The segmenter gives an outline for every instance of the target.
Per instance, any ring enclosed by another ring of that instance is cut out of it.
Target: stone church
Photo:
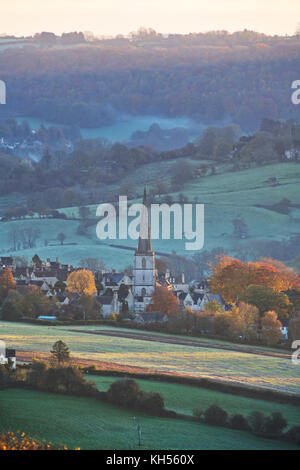
[[[155,253],[152,249],[151,244],[151,239],[150,220],[148,211],[148,207],[146,189],[144,190],[143,209],[141,214],[140,231],[138,245],[134,256],[133,279],[134,310],[136,313],[140,312],[144,312],[147,306],[151,302],[151,297],[156,285],[156,278]]]

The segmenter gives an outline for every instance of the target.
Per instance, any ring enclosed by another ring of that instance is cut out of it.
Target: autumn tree
[[[96,292],[95,280],[92,272],[85,269],[74,271],[68,276],[67,281],[67,290],[70,292],[76,293],[80,296],[85,295],[94,295]]]
[[[156,288],[153,292],[151,302],[148,307],[146,311],[154,311],[164,313],[165,315],[169,315],[175,313],[179,311],[179,307],[176,296],[174,296],[173,292],[169,290],[165,287],[161,286]]]
[[[10,269],[7,267],[5,267],[2,272],[1,276],[0,277],[0,286],[8,290],[17,288],[16,287],[16,284],[12,273]]]
[[[281,263],[264,259],[254,262],[243,263],[243,262],[226,255],[220,255],[216,257],[218,261],[216,265],[211,265],[212,275],[209,281],[211,292],[221,294],[225,301],[231,304],[236,303],[239,299],[240,294],[251,285],[258,285],[270,288],[277,292],[293,288],[298,288],[299,277]]]
[[[286,294],[279,292],[274,291],[272,288],[258,285],[249,285],[240,295],[239,299],[244,302],[248,304],[255,305],[258,309],[261,315],[267,311],[273,310],[277,312],[278,316],[282,319],[288,317],[288,309],[290,305],[290,302]]]
[[[282,326],[281,322],[278,320],[276,312],[272,311],[267,311],[264,315],[261,321],[261,338],[262,342],[268,345],[273,345],[278,344],[282,336],[281,328]]]
[[[206,302],[204,306],[204,311],[206,314],[210,314],[221,313],[223,310],[222,306],[218,301],[214,300],[211,301],[207,302]]]
[[[254,306],[241,302],[238,306],[234,306],[231,311],[218,312],[215,317],[215,325],[216,333],[234,340],[241,339],[245,341],[252,341],[257,339],[258,321],[259,316],[258,309]]]
[[[300,277],[295,271],[295,270],[290,267],[286,266],[285,264],[280,261],[270,258],[259,258],[259,262],[267,264],[272,266],[278,270],[282,277],[282,290],[288,290],[292,289],[299,290],[300,292]]]
[[[16,289],[16,283],[15,283],[13,275],[11,271],[7,266],[6,268],[4,268],[0,277],[0,301],[3,302],[7,295],[10,290],[15,289]]]

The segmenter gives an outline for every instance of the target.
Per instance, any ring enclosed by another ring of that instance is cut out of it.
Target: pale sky
[[[72,31],[92,31],[97,35],[106,35],[127,34],[131,31],[137,30],[140,26],[151,27],[161,33],[176,33],[203,32],[211,30],[225,29],[231,32],[236,30],[249,29],[270,34],[293,34],[300,19],[300,0],[215,0],[211,1],[205,0],[0,0],[0,33],[27,35],[43,31],[51,31],[57,34]]]

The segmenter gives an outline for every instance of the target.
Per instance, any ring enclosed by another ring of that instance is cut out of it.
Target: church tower
[[[150,224],[147,200],[146,187],[144,191],[143,206],[141,216],[139,242],[134,256],[133,281],[133,290],[135,309],[136,312],[144,311],[148,304],[150,303],[152,294],[155,288],[156,281],[155,253],[152,249],[151,245]]]

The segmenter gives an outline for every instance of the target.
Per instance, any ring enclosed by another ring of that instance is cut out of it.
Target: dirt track
[[[258,347],[247,348],[247,346],[236,344],[231,344],[229,345],[217,342],[216,343],[201,341],[201,339],[176,337],[169,335],[160,336],[152,334],[151,332],[144,332],[140,333],[124,331],[106,330],[85,331],[81,330],[71,329],[72,332],[105,336],[110,336],[138,340],[149,341],[172,344],[182,345],[187,346],[205,348],[220,349],[239,352],[247,354],[251,354],[290,359],[291,355],[287,352],[276,352],[270,351],[270,352],[263,350]]]

